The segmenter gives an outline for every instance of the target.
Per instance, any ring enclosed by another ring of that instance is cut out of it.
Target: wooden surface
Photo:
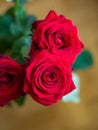
[[[91,51],[93,55],[94,61],[94,65],[90,68],[83,71],[78,71],[77,73],[79,74],[81,81],[81,94],[80,92],[81,100],[81,104],[67,103],[60,102],[55,105],[49,107],[45,107],[35,102],[28,95],[24,106],[20,108],[18,107],[14,104],[13,107],[9,108],[8,107],[0,108],[0,130],[98,130],[98,57],[97,59],[98,51],[98,0],[32,0],[32,4],[30,1],[27,5],[27,9],[28,13],[33,14],[34,14],[39,18],[44,18],[48,12],[52,9],[56,11],[60,14],[62,14],[73,20],[74,23],[78,26],[79,30],[79,34],[82,40],[85,44],[85,47]],[[3,0],[0,0],[0,13],[3,13],[6,9],[8,7],[13,5],[8,3],[7,3]]]

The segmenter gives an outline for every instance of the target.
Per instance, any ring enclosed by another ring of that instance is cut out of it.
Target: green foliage
[[[0,34],[4,33],[5,34],[9,34],[10,32],[9,28],[10,30],[10,26],[13,21],[11,16],[7,15],[2,15],[4,16],[0,16]]]
[[[31,38],[29,38],[25,36],[21,37],[15,41],[12,47],[12,51],[10,55],[11,57],[15,58],[18,62],[19,63],[24,63],[25,62],[24,57],[25,56],[27,56],[30,46],[30,42],[31,44],[30,39]]]
[[[30,33],[31,35],[31,25],[34,21],[36,18],[35,16],[31,15],[27,15],[25,8],[25,6],[26,0],[13,0],[14,4],[15,3],[13,7],[11,7],[8,9],[6,11],[1,17],[0,15],[0,47],[0,53],[6,54],[10,56],[18,61],[18,63],[24,64],[25,63],[24,56],[27,56],[30,47],[31,39],[29,35]],[[23,105],[25,100],[25,96],[21,96],[20,98],[14,100],[17,104],[17,105],[21,106]],[[12,105],[10,102],[9,106]]]
[[[23,26],[22,26],[19,24],[12,23],[10,27],[10,31],[13,36],[17,37],[21,35],[22,35],[24,29]]]
[[[24,59],[23,57],[27,55],[30,47],[31,39],[29,35],[30,33],[31,35],[31,25],[34,21],[36,18],[35,16],[31,15],[27,15],[25,8],[25,6],[26,0],[16,0],[12,1],[15,2],[14,6],[10,8],[7,10],[6,11],[1,17],[0,15],[0,46],[3,46],[0,49],[0,53],[2,53],[7,54],[14,58],[20,63],[24,63]]]
[[[24,104],[26,96],[25,98],[25,96],[21,96],[20,98],[14,100],[17,105],[22,106]]]
[[[14,10],[15,6],[11,7],[6,10],[4,15],[8,15],[13,17],[11,18],[14,18]]]
[[[33,22],[35,21],[36,17],[32,15],[28,15],[25,20],[26,26],[30,27]]]
[[[72,68],[76,70],[81,69],[85,69],[89,67],[93,64],[93,58],[91,54],[88,50],[84,50],[77,58],[75,62],[72,66]]]
[[[12,17],[8,15],[2,15],[4,16],[0,16],[0,46],[2,46],[0,49],[0,53],[2,53],[6,51],[6,48],[7,50],[10,46],[11,47],[13,39],[15,38],[13,37],[12,36],[10,30],[11,23],[13,22]]]

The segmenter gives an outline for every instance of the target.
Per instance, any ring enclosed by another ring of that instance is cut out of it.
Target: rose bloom
[[[8,56],[7,56],[0,54],[0,106],[3,106],[10,102],[10,101],[19,97],[22,93],[22,75],[23,69],[22,71],[22,66],[20,65],[14,60]]]
[[[74,89],[75,89],[75,86],[72,80],[72,73],[70,68],[65,61],[61,60],[59,56],[60,55],[53,55],[45,50],[43,50],[35,53],[29,63],[26,69],[26,76],[24,82],[24,87],[23,89],[25,93],[29,93],[35,101],[36,101],[42,104],[48,106],[46,105],[51,105],[55,103],[61,99],[62,97],[63,96],[69,93]]]
[[[68,19],[62,15],[58,16],[54,11],[50,11],[49,13],[44,20],[40,20],[36,21],[32,24],[32,29],[34,32],[34,34],[32,36],[32,43],[31,48],[29,54],[31,57],[35,51],[39,49],[45,49],[49,51],[50,50],[54,48],[59,52],[61,52],[58,54],[61,54],[66,55],[66,56],[69,60],[69,64],[72,64],[75,60],[78,54],[82,51],[83,45],[78,36],[77,26],[73,25],[72,21]]]

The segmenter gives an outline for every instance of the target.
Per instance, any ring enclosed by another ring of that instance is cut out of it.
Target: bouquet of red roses
[[[79,77],[75,74],[74,70],[85,69],[92,65],[93,61],[92,55],[87,49],[83,49],[83,44],[80,40],[78,34],[77,28],[72,22],[72,21],[62,15],[58,15],[55,11],[50,11],[44,20],[36,20],[36,17],[33,15],[27,15],[25,7],[27,0],[9,0],[9,2],[14,2],[13,6],[7,9],[4,14],[0,15],[0,73],[0,106],[11,105],[11,101],[15,101],[20,107],[24,103],[26,95],[29,94],[33,99],[41,104],[46,105],[51,105],[57,102],[62,99],[64,101],[70,101],[79,102]]]
[[[58,16],[55,12],[56,11],[50,11],[49,13],[44,20],[40,20],[36,21],[32,24],[32,42],[28,56],[28,57],[25,58],[25,62],[24,64],[20,64],[16,61],[10,57],[2,54],[0,56],[0,106],[3,106],[7,104],[12,100],[16,99],[23,95],[25,96],[28,92],[32,97],[33,99],[40,103],[44,105],[50,105],[55,103],[61,99],[65,95],[66,95],[76,88],[75,87],[75,86],[72,79],[72,65],[75,61],[77,56],[82,52],[83,48],[83,44],[80,40],[78,36],[77,26],[73,25],[72,21],[68,19],[62,15]]]
[[[72,70],[71,66],[74,62],[78,54],[82,51],[83,47],[82,43],[78,37],[77,29],[75,25],[73,25],[71,20],[68,19],[61,15],[59,17],[54,11],[50,11],[49,13],[44,20],[36,21],[33,23],[32,27],[32,31],[34,31],[34,33],[32,37],[32,44],[30,50],[29,55],[31,59],[26,67],[26,72],[24,84],[24,89],[23,87],[24,92],[28,93],[38,102],[44,105],[50,105],[55,103],[59,100],[62,99],[63,96],[69,94],[74,88],[75,90],[75,86],[72,79]]]

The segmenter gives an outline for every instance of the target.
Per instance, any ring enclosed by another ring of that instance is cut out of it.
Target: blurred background
[[[79,104],[71,103],[65,103],[61,101],[58,103],[54,105],[49,107],[45,107],[32,100],[30,96],[27,96],[27,98],[24,105],[20,107],[15,104],[14,103],[12,107],[8,107],[0,108],[0,130],[98,130],[98,76],[98,57],[97,59],[98,51],[98,0],[29,0],[26,5],[26,10],[28,14],[32,14],[36,16],[38,19],[42,19],[46,16],[50,9],[51,10],[55,10],[58,14],[62,14],[69,18],[73,20],[73,24],[74,23],[78,26],[79,34],[79,35],[81,39],[84,43],[86,48],[91,52],[93,56],[94,62],[93,66],[84,70],[81,70],[77,71],[81,81],[81,86],[80,93],[81,101]],[[12,7],[14,3],[9,3],[4,0],[0,0],[0,14],[4,13],[8,7]]]

